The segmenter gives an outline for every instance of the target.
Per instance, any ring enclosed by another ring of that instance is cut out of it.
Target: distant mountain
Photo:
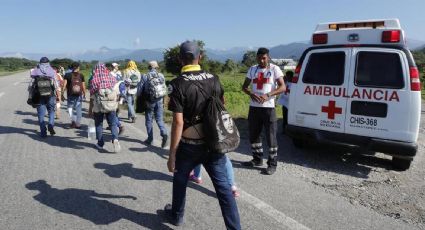
[[[104,46],[96,50],[90,50],[79,53],[72,54],[68,56],[69,58],[77,60],[89,61],[96,60],[104,61],[110,59],[114,57],[119,56],[130,54],[134,50],[124,49],[111,49],[107,47]]]
[[[253,50],[256,48],[248,47],[233,47],[235,48],[227,49],[221,49],[223,50],[217,49],[212,49],[206,48],[206,53],[209,58],[210,59],[219,61],[223,62],[229,59],[236,61],[241,61],[245,52],[249,50]]]
[[[407,46],[408,46],[410,50],[419,50],[425,47],[425,41],[423,41],[407,38]]]
[[[294,42],[296,43],[292,43],[284,45],[280,45],[270,48],[270,56],[273,58],[286,58],[299,59],[301,56],[304,50],[308,48],[310,45],[305,42]]]
[[[138,61],[147,60],[163,60],[163,53],[166,49],[142,49],[138,50],[122,49],[111,49],[107,47],[103,47],[93,50],[89,50],[82,52],[73,53],[51,54],[27,53],[0,53],[0,57],[11,57],[26,58],[32,60],[39,60],[41,56],[46,56],[50,59],[61,58],[69,58],[74,60],[89,61],[95,60],[104,61],[122,60],[129,59]],[[211,60],[215,60],[223,62],[229,59],[240,62],[242,60],[244,53],[250,50],[256,50],[258,47],[236,47],[229,49],[214,49],[206,48],[206,54]],[[273,58],[298,58],[307,45],[303,43],[290,43],[292,44],[282,45],[270,48],[271,54]]]
[[[156,60],[160,61],[163,60],[163,53],[164,51],[160,49],[142,49],[140,50],[132,51],[132,52],[122,55],[112,57],[105,60],[106,61],[119,60],[132,59],[130,60],[140,61],[147,60],[145,61]]]

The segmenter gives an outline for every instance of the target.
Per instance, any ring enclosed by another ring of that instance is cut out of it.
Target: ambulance
[[[419,73],[411,54],[407,47],[405,34],[401,27],[398,19],[387,19],[346,22],[322,23],[317,26],[311,40],[311,47],[304,51],[296,68],[292,83],[289,105],[287,133],[291,136],[295,146],[302,147],[308,138],[321,143],[337,145],[368,151],[379,152],[392,156],[393,166],[397,169],[405,170],[409,168],[418,148],[417,142],[421,115],[421,84],[419,80]]]

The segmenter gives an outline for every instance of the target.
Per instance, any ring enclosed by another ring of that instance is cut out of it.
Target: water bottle
[[[88,140],[95,140],[96,138],[96,130],[94,122],[94,120],[90,120],[88,127],[87,133],[88,135]]]

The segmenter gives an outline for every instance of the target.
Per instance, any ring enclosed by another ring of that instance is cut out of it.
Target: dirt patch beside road
[[[339,150],[334,147],[313,145],[306,149],[298,149],[293,146],[291,141],[288,137],[284,136],[279,137],[280,154],[280,158],[284,164],[285,173],[289,176],[295,176],[321,187],[330,193],[346,198],[348,202],[369,208],[380,214],[404,221],[414,225],[421,229],[425,229],[425,124],[425,114],[423,113],[418,143],[419,147],[418,152],[409,170],[405,171],[394,171],[391,165],[391,157],[380,153],[365,155],[361,155],[345,151]]]

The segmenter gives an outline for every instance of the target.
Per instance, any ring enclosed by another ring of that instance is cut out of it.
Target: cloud
[[[137,37],[133,42],[133,44],[136,48],[140,46],[141,42],[141,41],[140,37]]]

